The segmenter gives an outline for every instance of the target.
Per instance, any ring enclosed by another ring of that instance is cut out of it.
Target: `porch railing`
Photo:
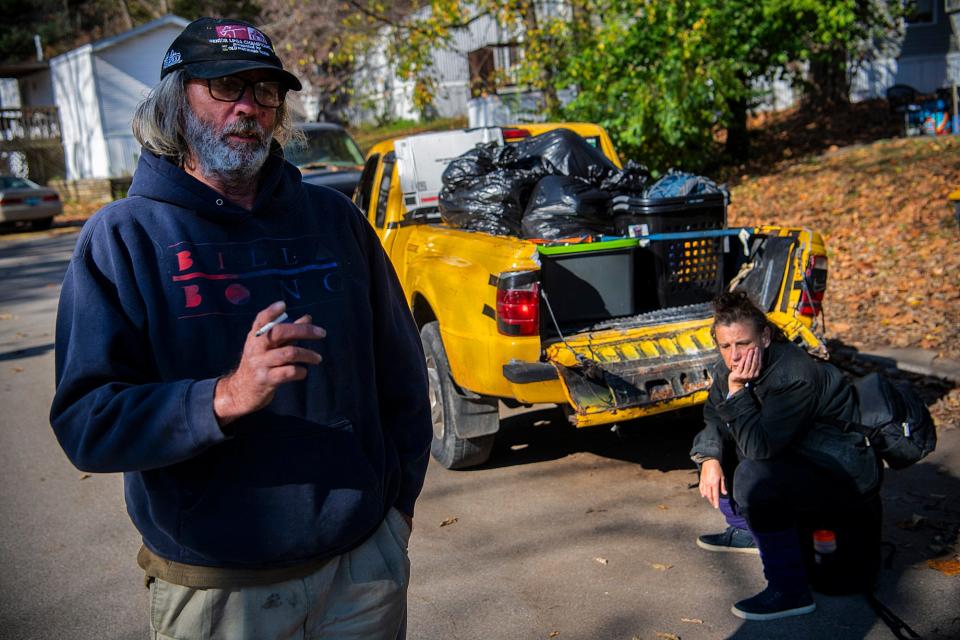
[[[0,140],[8,143],[22,141],[59,141],[61,137],[61,129],[58,108],[54,106],[38,106],[12,109],[0,109]]]

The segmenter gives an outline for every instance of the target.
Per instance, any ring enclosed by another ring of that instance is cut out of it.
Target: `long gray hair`
[[[189,77],[185,70],[179,69],[164,77],[137,106],[132,122],[133,134],[142,146],[158,155],[172,157],[181,166],[190,153],[184,134],[184,109],[189,108],[186,96],[186,83]],[[287,142],[295,133],[284,102],[276,109],[276,122],[272,136],[281,145]]]

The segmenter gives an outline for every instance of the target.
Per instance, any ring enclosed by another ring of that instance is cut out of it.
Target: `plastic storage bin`
[[[645,249],[646,259],[638,255],[638,261],[651,263],[656,274],[657,299],[661,308],[706,302],[721,292],[723,284],[723,238],[689,239],[652,240]],[[726,222],[726,203],[723,195],[718,193],[695,195],[657,200],[619,196],[610,201],[617,233],[624,236],[637,237],[667,233],[702,231],[724,229]]]

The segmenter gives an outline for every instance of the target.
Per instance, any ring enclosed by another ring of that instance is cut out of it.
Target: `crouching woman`
[[[691,456],[700,468],[700,494],[725,515],[729,527],[724,533],[699,536],[698,545],[712,551],[759,551],[768,585],[761,593],[733,604],[732,613],[744,619],[765,620],[809,613],[815,609],[803,565],[796,523],[798,513],[842,509],[878,487],[880,480],[879,462],[862,435],[847,433],[826,423],[831,419],[855,420],[858,414],[853,390],[834,366],[812,358],[804,350],[786,340],[744,293],[722,293],[715,301],[713,332],[721,357],[714,370],[713,380],[704,409],[705,428],[694,439]]]

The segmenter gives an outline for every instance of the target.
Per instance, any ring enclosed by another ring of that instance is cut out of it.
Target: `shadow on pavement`
[[[960,570],[960,478],[960,436],[955,429],[941,429],[938,450],[928,458],[905,470],[887,470],[882,490],[884,561],[875,593],[880,602],[923,638],[960,638],[960,577],[948,573],[953,569]],[[672,471],[690,469],[690,487],[695,487],[696,477],[688,452],[693,438],[703,423],[700,407],[628,422],[613,429],[609,426],[577,429],[569,425],[560,409],[543,409],[505,418],[490,462],[479,469],[492,469],[544,462],[582,453],[634,463],[646,470]],[[833,637],[847,639],[895,637],[862,595],[830,596],[815,594],[819,609],[810,615],[769,622],[743,622],[729,638],[756,640]],[[917,385],[926,401],[931,404],[954,386],[944,380],[898,370],[885,370],[887,374],[908,380]],[[843,369],[857,376],[872,370],[861,363],[840,362]],[[756,576],[713,576],[728,581],[759,576],[760,566]],[[618,535],[629,535],[631,527],[622,522]],[[550,467],[543,467],[537,473],[550,474]],[[748,586],[741,597],[753,595]]]
[[[14,241],[4,244],[0,256],[0,282],[4,283],[0,291],[0,305],[4,305],[25,302],[46,297],[42,290],[47,287],[55,287],[61,285],[71,254],[69,250],[76,242],[77,236],[72,233],[68,235],[38,236],[25,241]]]
[[[644,468],[665,471],[695,468],[687,455],[693,438],[702,426],[702,408],[694,408],[625,422],[621,424],[578,428],[571,426],[559,408],[540,409],[502,419],[501,425],[490,461],[477,469],[487,469],[529,464],[551,460],[582,452],[638,464]]]
[[[928,406],[933,404],[946,395],[957,386],[955,382],[939,377],[917,373],[899,368],[896,360],[892,358],[860,353],[858,349],[839,340],[828,340],[828,348],[831,354],[831,361],[850,377],[856,378],[872,372],[879,372],[889,377],[902,380],[909,383],[915,387]]]
[[[0,353],[0,362],[5,361],[22,359],[46,354],[48,352],[54,349],[54,343],[48,343],[43,345],[16,350],[3,353]]]
[[[882,491],[884,512],[882,533],[884,561],[875,592],[877,599],[920,637],[927,640],[960,638],[960,612],[956,607],[960,593],[959,577],[942,572],[951,560],[956,565],[958,534],[960,530],[960,482],[948,466],[925,460],[908,469],[887,472]],[[809,615],[769,622],[746,621],[728,638],[741,640],[767,640],[777,638],[815,638],[832,637],[846,639],[901,637],[890,631],[873,611],[864,595],[830,596],[815,594],[818,610]],[[957,439],[954,431],[951,435],[952,458],[956,459]],[[904,638],[914,637],[904,632]]]

